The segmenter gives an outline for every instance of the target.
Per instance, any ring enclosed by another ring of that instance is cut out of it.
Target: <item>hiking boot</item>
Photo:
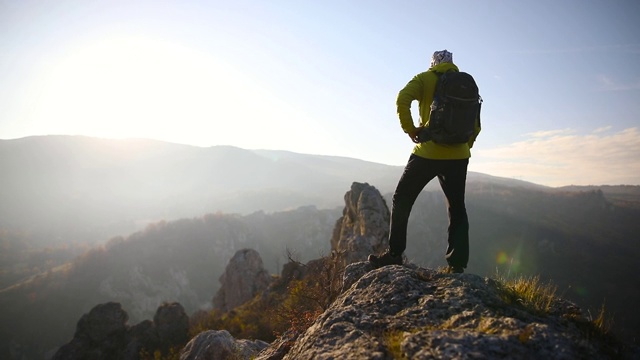
[[[462,267],[448,266],[446,270],[446,273],[452,274],[455,273],[464,273],[464,268]]]
[[[386,250],[383,254],[379,255],[372,255],[374,254],[369,255],[368,260],[375,268],[379,268],[388,265],[402,265],[403,262],[402,255],[395,256],[391,254],[389,250]]]

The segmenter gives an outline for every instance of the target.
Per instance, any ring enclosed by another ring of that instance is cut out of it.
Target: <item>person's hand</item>
[[[419,133],[422,129],[422,127],[418,127],[414,129],[415,130],[409,132],[408,134],[411,139],[414,143],[419,143],[418,136]]]

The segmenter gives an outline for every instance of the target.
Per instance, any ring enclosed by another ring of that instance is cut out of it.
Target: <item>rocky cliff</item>
[[[221,280],[223,285],[216,299],[222,299],[231,293],[244,294],[233,300],[220,300],[218,308],[229,310],[239,306],[237,313],[248,313],[249,308],[239,305],[253,294],[263,305],[272,303],[272,295],[281,302],[286,302],[288,282],[294,280],[303,285],[304,279],[317,274],[321,264],[329,260],[341,274],[341,291],[305,329],[291,328],[270,344],[257,340],[236,339],[224,329],[204,331],[192,339],[180,352],[180,360],[241,359],[277,360],[284,359],[598,359],[640,359],[640,352],[621,343],[574,304],[542,291],[525,294],[502,282],[472,274],[447,274],[441,271],[409,264],[374,269],[366,262],[360,261],[370,253],[382,250],[386,244],[389,211],[379,192],[369,185],[354,183],[346,195],[343,217],[337,222],[331,242],[332,256],[300,265],[289,263],[283,269],[282,275],[262,292],[256,291],[256,283],[264,284],[258,255],[250,250],[242,250],[235,255]],[[133,339],[147,339],[133,334],[152,334],[151,339],[159,339],[159,321],[135,326],[140,330],[135,332],[126,326],[126,314],[117,311],[103,319],[107,322],[92,334],[85,331],[89,322],[83,317],[79,323],[76,336],[72,342],[61,349],[59,353],[79,354],[71,351],[84,343],[107,347],[102,353],[115,354],[120,357],[92,357],[96,359],[109,358],[136,358],[128,349],[142,349]],[[541,307],[525,295],[541,298],[548,303]],[[126,346],[115,351],[114,343]],[[251,274],[241,281],[239,274]],[[83,357],[63,357],[57,359],[78,359]]]

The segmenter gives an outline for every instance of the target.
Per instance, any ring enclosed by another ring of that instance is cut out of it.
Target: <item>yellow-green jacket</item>
[[[438,78],[434,72],[445,72],[452,69],[458,71],[457,66],[451,63],[441,63],[431,68],[427,71],[416,75],[399,93],[397,99],[397,111],[402,128],[407,135],[416,129],[410,110],[411,104],[415,99],[419,102],[420,127],[425,127],[429,125],[430,108],[433,98]],[[413,150],[413,154],[425,158],[442,160],[465,159],[471,157],[470,150],[480,130],[480,125],[477,121],[475,134],[468,143],[448,145],[442,144],[437,144],[431,141],[417,144]]]

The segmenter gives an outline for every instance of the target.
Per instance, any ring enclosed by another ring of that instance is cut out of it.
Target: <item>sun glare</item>
[[[106,40],[77,50],[55,64],[42,81],[41,89],[36,101],[34,118],[47,120],[52,133],[69,133],[118,138],[127,137],[144,137],[191,143],[221,143],[232,144],[246,139],[240,128],[250,126],[262,133],[278,127],[285,117],[296,116],[285,102],[270,97],[269,92],[251,81],[250,77],[221,60],[210,55],[184,46],[148,39],[132,37]]]

